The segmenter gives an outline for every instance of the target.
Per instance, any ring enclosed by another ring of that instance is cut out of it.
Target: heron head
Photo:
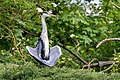
[[[44,11],[40,8],[36,8],[37,12],[41,14],[42,14],[42,15],[44,18],[53,16],[57,16],[53,14],[52,11],[47,11],[49,12]]]
[[[44,12],[42,16],[46,18],[47,17],[55,16],[56,15],[52,14],[52,11],[48,11],[50,12]]]

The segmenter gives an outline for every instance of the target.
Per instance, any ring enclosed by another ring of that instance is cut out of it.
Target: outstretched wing
[[[59,46],[55,46],[50,49],[50,59],[48,60],[44,60],[40,57],[37,55],[37,48],[32,48],[28,46],[26,46],[27,49],[31,56],[33,56],[37,61],[41,62],[46,65],[51,67],[55,65],[57,62],[62,53],[60,47]]]

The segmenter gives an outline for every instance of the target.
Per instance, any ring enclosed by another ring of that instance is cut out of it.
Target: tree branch
[[[117,6],[115,3],[111,2],[117,9],[120,9],[120,6]]]
[[[80,61],[84,63],[84,64],[88,64],[85,60],[76,54],[66,47],[64,45],[58,44],[59,46],[66,50],[74,56]]]
[[[96,63],[90,64],[91,69],[93,67],[100,67],[108,65],[113,65],[111,64],[115,63],[115,61],[98,61],[98,63]],[[88,65],[84,65],[83,68],[88,68],[90,66]]]
[[[102,44],[108,41],[119,40],[120,40],[120,38],[107,38],[109,39],[105,39],[100,42],[96,47],[97,48]]]
[[[111,65],[109,65],[111,66],[106,69],[100,72],[105,72],[111,69],[115,64],[115,62]]]

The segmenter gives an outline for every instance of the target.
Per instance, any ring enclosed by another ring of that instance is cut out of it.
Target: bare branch
[[[111,64],[115,63],[115,61],[97,61],[99,62],[95,63],[88,65],[88,64],[83,66],[83,68],[86,68],[91,67],[89,68],[96,67],[100,67],[108,65],[113,65]]]
[[[117,6],[115,3],[111,2],[117,9],[120,9],[120,6]]]
[[[60,44],[58,44],[59,46],[66,50],[74,56],[79,60],[85,64],[88,64],[85,60],[76,54],[66,47]]]
[[[111,65],[109,65],[111,66],[106,69],[100,72],[105,72],[111,69],[115,64],[115,62]]]
[[[120,38],[107,38],[109,39],[105,39],[100,42],[96,47],[97,48],[102,44],[108,41],[119,40],[120,40]]]
[[[16,46],[18,47],[21,43],[20,41]],[[13,47],[12,50],[15,50],[15,47]]]
[[[91,65],[92,62],[98,59],[95,58],[91,60],[88,64],[88,69],[90,69]],[[83,66],[83,68],[84,68],[84,67]]]

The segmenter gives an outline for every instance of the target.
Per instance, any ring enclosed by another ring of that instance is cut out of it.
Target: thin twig
[[[111,69],[115,64],[115,62],[111,65],[109,65],[111,66],[106,69],[100,72],[105,72]]]
[[[20,41],[16,46],[18,47],[21,43]],[[15,50],[17,48],[13,47],[12,50]]]
[[[98,59],[95,58],[91,60],[88,64],[88,69],[90,69],[91,63],[96,60]]]
[[[120,6],[117,6],[115,3],[111,2],[117,9],[120,9]]]
[[[22,58],[22,59],[25,63],[25,60],[21,54],[22,54],[17,45],[16,39],[11,29],[8,28],[8,27],[1,23],[1,25],[2,25],[11,33],[13,40],[14,45],[17,50],[19,54]]]
[[[35,35],[35,33],[27,31],[28,30],[22,29],[21,30],[25,32],[26,32],[26,33],[31,35]]]
[[[102,44],[108,41],[119,40],[120,40],[120,38],[107,38],[109,39],[105,39],[100,42],[96,47],[97,48]]]

